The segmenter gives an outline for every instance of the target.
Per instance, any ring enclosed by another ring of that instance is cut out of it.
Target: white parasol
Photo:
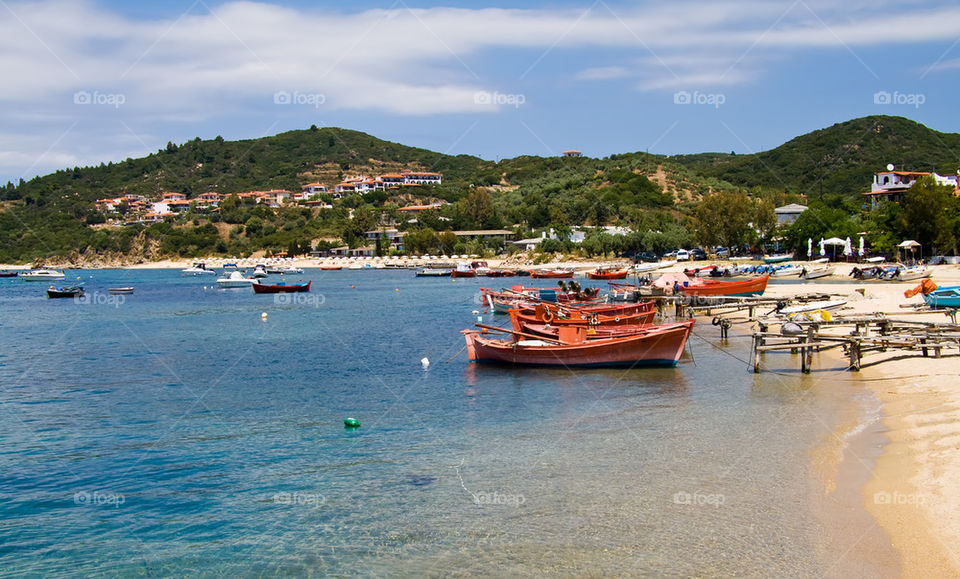
[[[808,238],[808,246],[807,257],[810,258],[812,254],[812,238]]]
[[[851,238],[847,237],[844,244],[844,249],[843,251],[844,255],[848,256],[852,255],[852,245]]]

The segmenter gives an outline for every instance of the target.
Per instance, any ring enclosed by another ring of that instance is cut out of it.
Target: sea
[[[543,280],[417,278],[408,270],[308,270],[286,281],[313,280],[309,294],[256,295],[249,289],[218,289],[214,276],[185,276],[178,270],[116,270],[67,270],[67,283],[83,283],[87,293],[80,299],[47,299],[45,283],[0,279],[0,576],[508,576],[827,577],[844,554],[827,542],[831,521],[822,517],[823,484],[811,467],[811,453],[852,417],[870,421],[871,396],[824,360],[811,375],[800,374],[798,356],[767,354],[772,371],[752,373],[749,339],[740,331],[723,341],[709,320],[698,322],[677,367],[582,371],[478,365],[468,362],[461,331],[481,322],[502,325],[507,321],[484,310],[478,288]],[[131,295],[110,295],[108,287],[135,286]],[[345,418],[360,420],[360,428],[345,428]]]

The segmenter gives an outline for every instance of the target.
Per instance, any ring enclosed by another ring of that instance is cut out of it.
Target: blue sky
[[[346,3],[294,1],[246,2],[186,1],[148,2],[45,0],[0,2],[0,152],[0,180],[26,179],[61,168],[136,157],[194,137],[253,138],[317,124],[362,130],[381,138],[449,153],[465,153],[495,159],[525,154],[552,155],[574,147],[593,157],[634,150],[665,154],[717,151],[753,152],[774,147],[795,136],[842,121],[871,114],[905,115],[940,131],[960,132],[960,118],[954,112],[960,67],[960,7],[946,2],[853,0],[842,5],[820,0],[794,1],[561,2],[365,1]]]

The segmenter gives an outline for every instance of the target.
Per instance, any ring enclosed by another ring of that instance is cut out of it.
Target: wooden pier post
[[[850,360],[850,367],[851,371],[859,371],[861,365],[860,344],[857,338],[854,337],[850,339],[848,347]]]
[[[754,359],[753,363],[754,373],[760,373],[760,356],[763,339],[760,334],[754,334]]]
[[[811,373],[813,353],[814,333],[814,329],[811,325],[808,329],[805,339],[807,346],[803,350],[802,369],[803,373]]]

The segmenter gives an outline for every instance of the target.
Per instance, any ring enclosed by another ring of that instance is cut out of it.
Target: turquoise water
[[[700,323],[678,368],[568,372],[469,365],[459,331],[474,322],[481,280],[416,279],[410,271],[307,271],[312,293],[278,297],[215,288],[214,277],[181,277],[178,271],[68,271],[68,280],[81,275],[88,291],[85,302],[44,298],[45,284],[0,279],[0,575],[100,574],[121,575],[504,575],[555,574],[808,576],[822,574],[814,553],[822,529],[809,513],[810,488],[806,454],[830,421],[816,378],[749,373],[746,339],[717,347],[715,328]],[[106,287],[136,285],[136,294],[110,298]],[[363,428],[345,431],[343,418],[360,418]]]

